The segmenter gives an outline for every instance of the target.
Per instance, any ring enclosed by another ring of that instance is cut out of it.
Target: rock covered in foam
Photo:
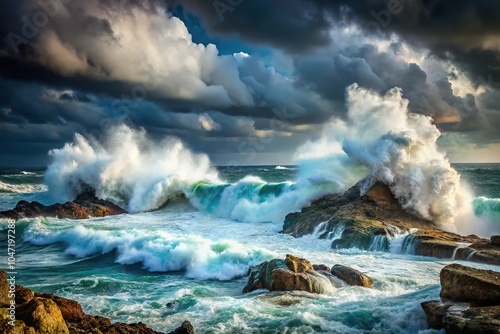
[[[328,266],[322,264],[318,265],[313,265],[307,260],[288,254],[284,260],[276,259],[264,262],[257,266],[250,269],[247,283],[243,290],[244,293],[259,289],[267,289],[271,291],[304,291],[312,293],[331,294],[335,291],[335,288],[350,284],[356,281],[355,279],[347,279],[348,275],[344,275],[344,279],[324,269],[329,268]],[[351,268],[345,267],[345,272],[350,269],[351,273],[355,272],[362,276],[365,281],[370,283],[361,285],[366,287],[371,286],[371,278]],[[354,285],[360,285],[356,282]]]
[[[0,218],[8,218],[17,220],[23,218],[32,218],[41,216],[46,217],[56,217],[62,219],[86,219],[92,217],[101,217],[126,213],[124,209],[109,201],[97,198],[93,192],[87,192],[80,195],[73,201],[67,202],[62,204],[58,203],[47,206],[35,201],[31,202],[23,201],[19,201],[15,208],[11,210],[0,212]]]
[[[461,334],[475,334],[500,333],[500,272],[471,268],[456,264],[452,264],[443,268],[440,273],[441,291],[441,300],[428,301],[421,304],[430,326],[435,329],[445,329],[446,333]]]

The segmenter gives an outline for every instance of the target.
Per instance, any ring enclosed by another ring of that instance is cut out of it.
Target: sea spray
[[[94,189],[98,197],[109,199],[127,208],[131,212],[147,211],[157,209],[171,199],[181,194],[195,182],[201,180],[207,180],[217,182],[217,173],[210,165],[209,158],[203,154],[194,154],[179,140],[175,138],[168,138],[160,142],[155,142],[147,137],[144,130],[135,130],[123,125],[111,127],[102,144],[92,138],[88,139],[79,134],[75,135],[74,142],[65,144],[63,148],[51,150],[49,154],[52,160],[45,174],[45,179],[51,193],[59,201],[71,200],[79,193],[89,188]]]
[[[346,188],[360,179],[360,173],[366,177],[365,184],[366,191],[376,180],[387,184],[404,208],[415,212],[425,218],[431,219],[448,231],[457,231],[462,225],[455,224],[456,218],[472,211],[470,203],[473,199],[460,182],[460,176],[451,166],[445,154],[437,146],[436,142],[441,134],[430,117],[408,112],[408,100],[402,98],[402,90],[395,88],[383,96],[354,84],[347,88],[347,120],[336,119],[326,126],[320,140],[306,143],[298,152],[296,158],[300,166],[307,166],[298,174],[303,178],[328,180]]]

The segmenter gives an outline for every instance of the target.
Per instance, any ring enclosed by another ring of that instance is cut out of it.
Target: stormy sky
[[[383,93],[400,86],[412,112],[430,115],[443,133],[439,143],[453,161],[464,162],[500,161],[500,2],[488,0],[309,0],[21,0],[0,1],[0,166],[46,166],[48,151],[72,140],[75,132],[99,138],[113,125],[119,123],[145,128],[153,138],[180,137],[195,151],[208,153],[215,164],[291,164],[294,151],[307,140],[314,139],[328,120],[345,116],[345,88],[353,83]]]

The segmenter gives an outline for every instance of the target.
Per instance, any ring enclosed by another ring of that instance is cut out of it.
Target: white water
[[[439,293],[439,271],[448,261],[405,255],[362,251],[354,249],[335,251],[331,250],[331,241],[342,232],[341,228],[326,239],[317,239],[325,225],[318,227],[316,234],[297,239],[275,233],[273,224],[260,224],[221,219],[181,204],[174,204],[166,209],[154,212],[79,221],[39,219],[21,221],[18,225],[18,233],[22,238],[22,253],[18,266],[23,275],[21,283],[38,290],[56,293],[80,301],[87,312],[111,317],[115,321],[137,322],[141,320],[159,331],[172,330],[187,318],[201,331],[221,333],[274,331],[292,333],[331,332],[354,333],[429,333],[419,302],[437,298]],[[267,293],[259,291],[244,295],[241,291],[246,282],[246,270],[251,266],[274,257],[283,258],[288,253],[307,258],[315,263],[348,265],[371,276],[374,282],[374,288],[337,287],[331,295],[312,295],[305,293]],[[129,265],[134,263],[145,270],[132,269]],[[468,262],[473,266],[488,267]]]

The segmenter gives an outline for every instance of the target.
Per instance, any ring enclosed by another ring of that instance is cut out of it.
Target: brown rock
[[[500,333],[500,306],[481,307],[472,307],[460,312],[448,312],[443,318],[443,327],[447,333],[458,334],[496,334]]]
[[[432,300],[434,301],[429,301],[421,303],[421,306],[426,314],[427,320],[431,328],[436,329],[443,329],[443,319],[446,314],[448,309],[454,304],[450,302],[443,302],[439,300]]]
[[[34,298],[34,293],[29,289],[20,285],[16,285],[15,296],[15,301],[17,306],[24,304],[28,302]]]
[[[322,264],[313,264],[313,269],[316,271],[323,271],[330,272],[331,268],[329,266]]]
[[[7,273],[4,271],[0,270],[0,307],[3,306],[8,306],[10,303],[10,298],[8,298],[9,289],[9,285],[7,279]]]
[[[18,319],[23,321],[26,325],[34,328],[37,334],[70,334],[60,311],[55,302],[51,300],[43,298],[34,298],[23,307],[18,308],[16,315]]]
[[[346,282],[348,285],[359,286],[368,288],[372,286],[372,279],[368,276],[359,271],[352,268],[337,264],[331,268],[331,274]]]
[[[167,334],[196,334],[192,325],[189,321],[185,320],[180,327],[169,333]]]
[[[494,235],[496,236],[491,236],[490,240],[492,245],[499,246],[500,246],[500,235]]]
[[[52,205],[46,206],[38,202],[19,201],[15,208],[11,210],[0,212],[0,218],[9,218],[14,219],[39,217],[38,216],[74,219],[86,219],[90,217],[101,217],[126,213],[126,211],[120,207],[109,201],[98,199],[93,192],[87,192],[80,195],[73,201],[62,204],[58,203]]]
[[[63,317],[66,322],[80,322],[86,319],[87,315],[83,311],[81,305],[76,301],[57,296],[58,295],[43,293],[35,293],[36,297],[46,298],[51,300],[55,302],[59,308]]]
[[[290,270],[279,268],[272,272],[272,281],[269,291],[301,291],[312,292],[312,286],[311,282],[308,277],[305,273],[296,273]]]
[[[308,260],[294,256],[290,254],[287,254],[285,259],[285,263],[288,268],[293,272],[298,273],[304,273],[310,270],[314,270],[312,265]]]
[[[441,290],[440,297],[446,299],[462,302],[472,302],[478,305],[495,305],[500,303],[500,272],[488,270],[481,270],[463,266],[459,264],[452,264],[443,268],[440,274]]]

